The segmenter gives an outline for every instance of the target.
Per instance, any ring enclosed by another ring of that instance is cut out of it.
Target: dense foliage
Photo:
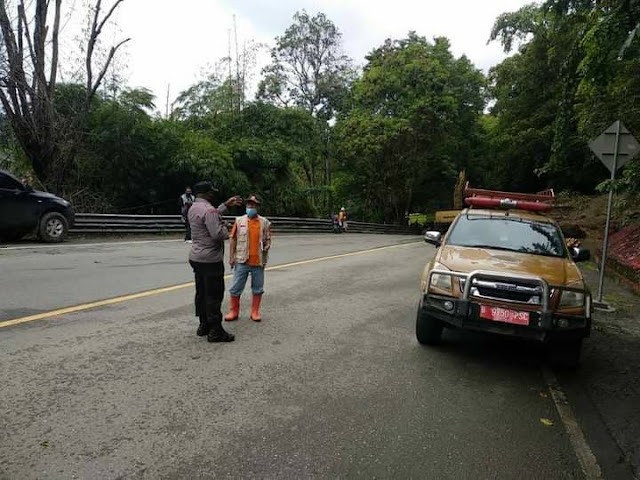
[[[473,167],[479,127],[478,121],[484,105],[482,95],[484,76],[464,57],[457,59],[451,54],[449,42],[443,38],[436,38],[433,43],[412,33],[406,39],[387,42],[369,55],[362,76],[354,83],[352,108],[338,122],[336,129],[337,156],[341,174],[339,188],[340,198],[349,197],[354,203],[351,210],[379,221],[402,221],[406,212],[425,209],[451,197],[451,188],[460,169]]]
[[[491,38],[500,40],[506,51],[511,51],[519,44],[518,52],[490,71],[490,96],[496,102],[490,112],[496,119],[490,131],[488,140],[495,159],[493,163],[498,184],[529,188],[544,186],[590,192],[608,176],[608,172],[588,150],[587,143],[619,118],[636,136],[640,136],[640,39],[635,36],[640,26],[640,2],[632,0],[549,0],[540,5],[532,4],[512,13],[503,14],[496,21]],[[626,168],[619,186],[623,190],[640,192],[640,164],[637,160]]]
[[[263,70],[254,102],[245,98],[245,72],[224,78],[213,74],[181,94],[169,116],[154,114],[154,99],[148,90],[122,88],[115,94],[95,96],[80,132],[75,131],[68,146],[62,136],[58,149],[67,159],[54,184],[43,185],[69,197],[79,210],[146,213],[177,212],[177,198],[187,184],[211,178],[221,189],[221,198],[234,193],[263,195],[268,214],[294,216],[327,216],[344,204],[357,219],[403,223],[407,214],[451,206],[458,171],[464,170],[474,184],[497,188],[531,190],[548,187],[588,193],[607,188],[607,172],[588,150],[587,142],[618,118],[640,137],[640,2],[636,0],[550,0],[499,16],[490,36],[513,54],[485,75],[466,58],[453,55],[447,38],[426,39],[412,32],[405,38],[387,41],[371,51],[359,73],[341,50],[341,33],[325,15],[296,14],[290,27],[275,42],[271,63]],[[87,97],[85,86],[61,83],[56,90],[54,119],[61,125],[74,125]],[[30,155],[18,148],[5,118],[0,122],[0,166],[24,174],[31,170]],[[615,188],[640,194],[640,159],[628,164]]]

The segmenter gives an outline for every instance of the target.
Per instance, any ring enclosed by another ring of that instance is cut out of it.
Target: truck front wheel
[[[443,325],[440,321],[424,312],[420,305],[418,308],[416,323],[416,336],[419,343],[427,345],[436,345],[440,343],[443,330]]]
[[[574,369],[578,367],[580,359],[582,344],[582,339],[574,340],[568,342],[562,342],[554,343],[549,346],[549,361],[552,366],[564,369]]]

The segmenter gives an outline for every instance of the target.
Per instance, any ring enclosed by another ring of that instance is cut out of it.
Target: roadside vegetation
[[[548,187],[589,195],[609,189],[608,172],[590,152],[586,143],[618,119],[640,137],[640,38],[640,3],[624,0],[550,0],[501,15],[487,36],[513,54],[485,75],[464,56],[456,58],[446,38],[426,38],[414,32],[372,47],[364,65],[357,65],[342,52],[342,31],[322,13],[299,12],[273,44],[269,66],[254,73],[257,45],[250,44],[223,60],[199,82],[180,94],[174,105],[165,105],[144,88],[132,89],[117,79],[118,48],[100,48],[101,21],[110,22],[109,9],[97,1],[88,13],[97,20],[85,33],[83,53],[92,67],[62,81],[55,72],[70,52],[49,53],[52,32],[25,30],[24,25],[43,26],[41,7],[55,9],[52,1],[36,0],[35,5],[10,11],[1,3],[2,49],[0,96],[4,107],[0,122],[0,166],[21,175],[33,175],[33,184],[64,196],[73,202],[77,211],[146,213],[176,213],[176,199],[186,185],[206,177],[220,186],[222,196],[252,191],[266,198],[265,211],[272,215],[325,216],[345,205],[354,219],[381,222],[404,222],[407,214],[451,207],[453,188],[462,169],[473,184],[493,188],[532,191]],[[614,186],[625,203],[638,204],[640,191],[640,159],[630,163]],[[45,17],[54,22],[56,11],[44,12]]]

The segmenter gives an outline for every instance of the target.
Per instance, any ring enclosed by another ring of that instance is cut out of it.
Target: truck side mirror
[[[586,249],[579,248],[573,247],[575,248],[571,248],[571,252],[572,258],[576,263],[590,260],[590,250]]]
[[[442,235],[440,232],[434,231],[429,231],[425,233],[424,239],[426,243],[431,244],[437,247],[441,246],[442,240]]]

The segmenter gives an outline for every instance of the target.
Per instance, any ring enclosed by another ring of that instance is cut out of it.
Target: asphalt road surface
[[[49,478],[416,478],[459,479],[470,478],[525,479],[586,478],[579,459],[584,452],[569,434],[550,393],[538,349],[526,344],[477,335],[446,332],[444,344],[437,348],[422,347],[415,341],[414,326],[420,274],[433,249],[411,237],[360,235],[278,237],[271,256],[271,266],[294,264],[268,272],[262,324],[248,320],[249,291],[245,291],[241,320],[226,327],[238,336],[232,344],[210,344],[195,335],[191,287],[47,318],[46,311],[188,282],[192,275],[186,262],[187,246],[180,242],[122,243],[0,250],[0,479]],[[604,478],[633,478],[615,459],[598,456],[611,446],[606,433],[595,427],[586,434],[605,445],[595,451]],[[43,313],[43,319],[2,328],[2,321]]]

